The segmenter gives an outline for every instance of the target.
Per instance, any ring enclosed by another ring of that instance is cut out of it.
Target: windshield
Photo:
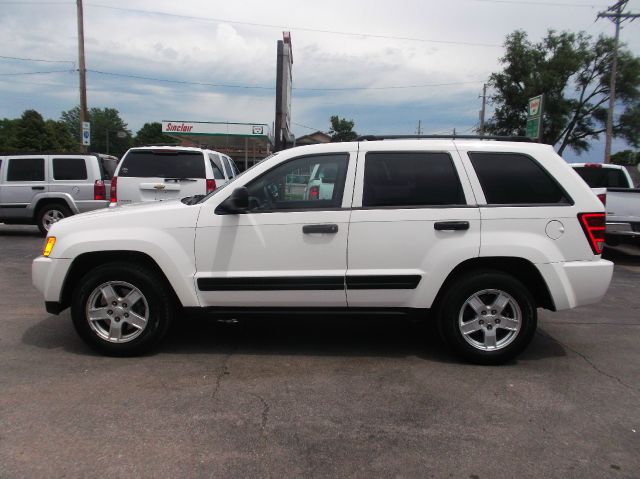
[[[173,150],[132,150],[123,158],[121,167],[118,176],[123,177],[147,177],[170,178],[206,178],[204,158],[202,152],[195,151]]]
[[[227,183],[221,186],[200,199],[196,204],[206,201],[213,196],[230,185],[236,182],[237,179],[242,177],[246,173],[250,171],[258,165],[264,161],[272,157],[277,155],[279,153],[273,153],[253,165],[249,168],[228,181]]]

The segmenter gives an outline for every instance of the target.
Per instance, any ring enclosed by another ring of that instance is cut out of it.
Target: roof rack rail
[[[357,138],[357,141],[368,141],[392,139],[464,139],[487,140],[502,141],[525,142],[533,142],[531,138],[523,136],[507,136],[477,135],[365,135]]]
[[[91,156],[96,154],[94,153],[85,153],[78,151],[75,152],[71,151],[52,151],[47,150],[43,151],[0,151],[0,156],[20,156],[51,155],[85,155]]]
[[[180,143],[148,143],[150,144],[137,145],[132,147],[132,148],[145,147],[154,147],[158,146],[163,147],[180,147],[195,148],[192,146],[183,145]],[[199,147],[194,147],[197,148]]]

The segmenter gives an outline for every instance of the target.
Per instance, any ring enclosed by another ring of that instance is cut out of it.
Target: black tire
[[[519,280],[505,273],[494,271],[476,271],[465,275],[451,284],[442,299],[437,310],[437,319],[441,335],[448,345],[465,360],[478,364],[500,364],[512,359],[522,352],[533,338],[537,325],[537,315],[536,304],[530,292]],[[491,304],[498,302],[498,297],[507,304],[497,315],[492,313]],[[483,311],[478,311],[466,302],[472,299],[479,292],[480,303],[470,301]],[[462,332],[463,325],[470,330],[481,328],[466,335]],[[489,303],[487,310],[479,305]],[[493,343],[489,338],[492,334],[496,338]]]
[[[46,236],[52,224],[55,222],[72,215],[70,209],[65,205],[58,203],[48,203],[41,207],[36,214],[36,223],[42,235]]]
[[[72,296],[71,315],[75,329],[85,342],[96,351],[109,356],[134,356],[143,354],[156,347],[165,335],[174,316],[175,304],[173,293],[163,278],[151,269],[145,266],[120,262],[114,262],[97,267],[85,275],[80,281]],[[98,288],[106,284],[110,285],[116,294],[114,301],[118,304],[102,314],[112,313],[103,320],[93,321],[88,320],[88,310],[90,306],[100,306],[100,311],[109,304],[105,296]],[[133,291],[128,286],[133,286],[143,296],[134,304],[126,304],[126,294]],[[121,338],[111,337],[112,324],[117,327],[114,321],[119,323]],[[134,327],[134,322],[128,322],[135,318],[146,316],[143,327]],[[107,332],[109,337],[103,337]]]

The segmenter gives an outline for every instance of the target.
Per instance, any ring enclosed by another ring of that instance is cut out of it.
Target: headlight
[[[52,237],[48,237],[42,254],[46,257],[49,257],[54,246],[56,241],[56,237],[50,236]]]

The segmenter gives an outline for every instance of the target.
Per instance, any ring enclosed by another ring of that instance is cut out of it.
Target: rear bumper
[[[559,263],[539,264],[537,266],[546,282],[554,301],[555,309],[560,310],[569,309],[599,302],[605,295],[609,287],[613,273],[613,263],[606,260],[601,259],[593,261],[580,261]]]

